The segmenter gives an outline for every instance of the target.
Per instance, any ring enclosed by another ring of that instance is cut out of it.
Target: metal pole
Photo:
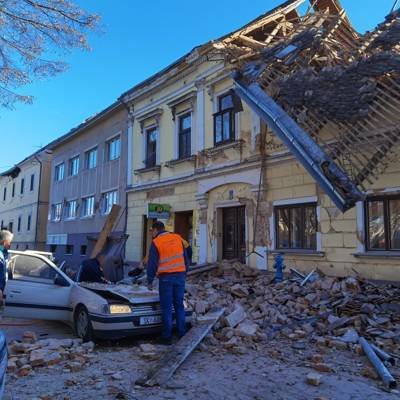
[[[388,370],[376,354],[371,346],[365,338],[361,337],[359,339],[359,343],[362,347],[364,352],[370,361],[381,378],[386,387],[392,389],[396,388],[397,384],[395,380]]]
[[[373,344],[371,344],[372,349],[373,349],[380,359],[385,362],[389,362],[390,364],[394,366],[395,365],[395,361],[394,357],[393,357],[380,348],[376,346]]]

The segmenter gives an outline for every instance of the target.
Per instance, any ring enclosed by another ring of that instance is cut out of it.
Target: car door
[[[9,278],[6,284],[5,293],[6,297],[4,315],[11,317],[56,320],[69,320],[72,309],[70,303],[71,289],[73,283],[44,257],[39,255],[26,254],[20,253],[15,253],[11,255],[9,262]]]

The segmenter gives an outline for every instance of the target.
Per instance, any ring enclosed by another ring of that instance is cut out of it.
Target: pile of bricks
[[[91,354],[94,348],[94,342],[82,343],[82,339],[45,339],[37,340],[35,332],[25,332],[21,341],[14,341],[9,344],[8,349],[8,373],[21,377],[33,374],[35,369],[43,367],[52,367],[56,365],[61,365],[65,371],[76,372],[80,371],[90,360],[92,356]]]
[[[196,315],[202,315],[216,305],[226,307],[225,315],[216,326],[213,334],[208,336],[205,345],[218,345],[232,352],[245,352],[248,345],[257,347],[258,342],[274,340],[283,336],[302,346],[309,342],[319,345],[343,349],[352,349],[357,352],[361,352],[358,342],[360,336],[367,338],[370,342],[394,354],[400,354],[400,289],[391,285],[378,286],[355,277],[341,278],[324,277],[319,275],[317,279],[302,286],[299,280],[288,278],[282,282],[274,283],[273,276],[263,273],[237,262],[231,263],[224,261],[216,266],[213,270],[190,277],[187,284],[188,300]]]

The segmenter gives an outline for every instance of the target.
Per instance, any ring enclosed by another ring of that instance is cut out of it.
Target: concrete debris
[[[37,340],[36,335],[32,332],[25,332],[22,337],[22,341],[14,341],[10,343],[8,347],[9,358],[7,371],[13,373],[20,377],[28,375],[35,369],[41,367],[49,367],[60,364],[66,371],[77,372],[81,370],[89,360],[91,356],[89,355],[94,349],[94,342],[82,343],[82,339],[51,339]]]
[[[301,286],[301,279],[288,279],[276,284],[272,283],[272,275],[262,274],[247,266],[238,262],[223,261],[214,268],[202,273],[189,277],[189,286],[188,301],[195,311],[194,318],[200,318],[204,313],[198,311],[207,310],[216,305],[225,308],[225,316],[215,326],[212,334],[208,335],[202,350],[211,352],[217,345],[224,351],[237,353],[260,342],[283,337],[293,341],[293,348],[301,351],[311,343],[315,344],[321,349],[328,348],[340,350],[351,350],[358,354],[362,354],[358,341],[360,336],[367,337],[369,341],[389,353],[398,354],[400,350],[400,314],[397,306],[400,298],[400,289],[391,285],[378,286],[358,278],[336,278],[317,275],[318,279]],[[322,359],[312,361],[321,372],[327,372]]]
[[[321,382],[322,375],[321,375],[317,373],[311,372],[307,375],[306,380],[306,382],[310,385],[315,386],[319,386]]]

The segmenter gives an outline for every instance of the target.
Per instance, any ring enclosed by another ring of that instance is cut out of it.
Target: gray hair
[[[5,243],[3,242],[7,241],[11,242],[12,241],[14,236],[13,233],[7,230],[0,230],[0,243]]]

